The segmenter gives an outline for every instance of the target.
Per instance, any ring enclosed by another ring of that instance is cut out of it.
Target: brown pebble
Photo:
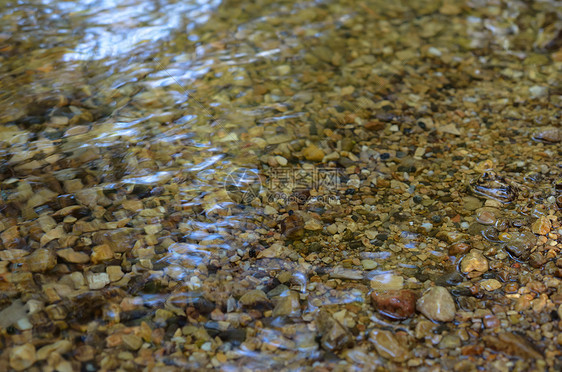
[[[488,314],[489,315],[485,315],[483,319],[484,326],[487,328],[496,328],[500,326],[500,322],[498,318],[494,315]]]
[[[542,216],[539,218],[533,223],[532,228],[533,233],[540,235],[546,235],[550,232],[551,228],[551,222],[548,217],[544,216]]]
[[[510,294],[518,292],[519,286],[518,284],[514,282],[509,282],[511,283],[507,283],[504,288],[505,292]]]
[[[376,308],[378,312],[387,317],[393,319],[405,319],[410,317],[415,313],[416,299],[416,294],[410,290],[405,289],[401,290],[393,290],[382,292],[372,292],[371,296],[374,307]]]
[[[468,252],[471,248],[471,247],[468,243],[464,242],[458,242],[449,246],[448,254],[451,256],[457,256],[462,255]]]

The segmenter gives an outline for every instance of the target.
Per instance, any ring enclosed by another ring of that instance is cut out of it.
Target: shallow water
[[[559,369],[562,362],[562,267],[561,188],[562,10],[559,2],[318,1],[314,2],[98,1],[34,1],[27,3],[0,0],[0,280],[1,370],[239,370],[362,370],[414,368],[525,370]],[[426,291],[438,285],[446,292]]]

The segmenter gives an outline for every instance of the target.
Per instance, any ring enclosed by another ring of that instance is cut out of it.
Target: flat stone
[[[65,248],[67,249],[62,249],[57,251],[57,255],[62,258],[66,261],[70,263],[75,263],[84,264],[89,262],[91,257],[87,254],[83,252],[77,252],[75,251],[71,248]]]
[[[414,315],[416,308],[416,294],[410,290],[402,289],[404,290],[394,290],[382,292],[372,292],[371,295],[373,305],[378,312],[387,317],[393,319],[405,319]]]
[[[254,306],[258,304],[262,304],[270,302],[267,296],[262,290],[256,289],[248,292],[244,294],[244,295],[240,297],[239,302],[241,304],[244,306]]]
[[[91,255],[91,259],[94,264],[95,264],[108,260],[113,259],[114,255],[113,251],[112,250],[109,245],[105,244],[95,246]]]
[[[353,345],[353,335],[326,310],[322,309],[318,313],[315,319],[316,324],[319,334],[321,335],[320,344],[323,349],[329,351],[336,351],[344,349]]]
[[[461,341],[459,337],[455,335],[447,335],[443,337],[439,343],[438,347],[441,349],[456,349],[460,347],[461,345]]]
[[[25,257],[23,262],[26,269],[32,272],[44,272],[49,270],[53,268],[56,264],[57,260],[55,254],[50,250],[43,248],[36,249],[31,255]]]
[[[409,358],[409,350],[405,348],[403,344],[399,342],[392,332],[386,330],[374,329],[369,333],[369,341],[373,343],[378,354],[382,357],[390,360],[396,362],[402,362]]]
[[[108,266],[106,269],[106,274],[107,272],[110,281],[113,282],[119,281],[124,275],[124,274],[120,266],[112,265],[113,266]]]
[[[483,339],[487,347],[489,347],[497,351],[500,351],[512,356],[516,356],[528,359],[541,359],[545,357],[538,351],[530,341],[523,337],[510,332],[503,332],[496,337],[494,336],[484,336]]]
[[[108,284],[110,283],[109,277],[107,273],[95,273],[89,272],[86,274],[86,278],[89,288],[92,289],[99,289],[103,288]]]
[[[460,267],[462,273],[467,274],[471,277],[475,277],[481,275],[487,271],[489,267],[487,259],[483,255],[480,251],[476,249],[472,249],[467,255],[463,257],[461,263]]]
[[[475,197],[471,196],[466,196],[468,197],[463,198],[463,206],[466,210],[471,211],[477,210],[477,209],[481,207],[483,203],[482,202],[481,200]]]
[[[37,219],[37,222],[42,230],[46,233],[51,230],[55,228],[57,224],[55,220],[51,216],[44,214]]]
[[[550,232],[552,224],[549,218],[545,216],[542,216],[539,218],[533,223],[531,228],[533,233],[540,235],[546,235]]]
[[[274,317],[281,316],[289,316],[293,317],[295,316],[299,316],[301,311],[300,306],[300,298],[298,292],[290,290],[282,293],[282,294],[275,298],[275,307],[272,314]]]
[[[370,283],[372,289],[379,291],[390,290],[398,290],[402,289],[404,284],[404,280],[402,276],[386,273],[388,274],[380,274],[373,277]]]
[[[302,153],[306,160],[313,161],[318,161],[316,162],[322,161],[325,155],[324,151],[315,145],[311,144],[303,150]]]
[[[428,318],[434,321],[447,322],[451,321],[454,319],[456,311],[456,306],[453,298],[446,288],[440,286],[436,286],[428,289],[417,302],[416,307],[418,311],[419,311]]]
[[[376,261],[368,259],[363,259],[365,260],[361,260],[361,265],[362,265],[364,270],[375,270],[378,265],[378,263]]]
[[[494,279],[487,279],[480,282],[480,287],[485,290],[488,291],[492,291],[498,289],[502,287],[501,283],[498,280]]]
[[[86,189],[80,190],[75,193],[75,197],[78,202],[82,204],[91,208],[93,208],[97,205],[100,195],[99,195],[97,190],[92,188],[90,188]]]
[[[338,279],[359,280],[363,279],[364,277],[363,271],[359,270],[349,269],[343,267],[337,266],[330,273],[330,278]]]
[[[19,230],[17,226],[12,226],[4,231],[0,234],[0,238],[4,247],[8,249],[15,248],[17,247],[20,237],[20,235]]]
[[[123,344],[130,350],[136,350],[140,349],[143,343],[143,342],[142,338],[136,335],[132,334],[126,334],[122,336],[122,338]]]
[[[9,361],[10,367],[18,371],[21,371],[27,369],[33,365],[36,361],[36,353],[35,346],[29,343],[23,345],[12,348],[10,352],[8,353],[9,357]]]
[[[44,346],[39,349],[36,354],[37,360],[44,360],[48,358],[50,354],[56,352],[60,354],[64,354],[68,352],[72,349],[72,343],[67,340],[60,340],[52,344]]]

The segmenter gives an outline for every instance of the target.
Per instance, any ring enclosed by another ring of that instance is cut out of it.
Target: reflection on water
[[[372,370],[383,367],[464,369],[496,361],[512,367],[512,357],[526,360],[518,367],[557,368],[560,339],[554,313],[560,313],[560,195],[560,116],[561,10],[558,2],[324,1],[319,2],[128,0],[33,1],[29,3],[0,0],[0,320],[4,350],[0,364],[21,371],[34,366],[51,370],[214,369],[226,370]]]

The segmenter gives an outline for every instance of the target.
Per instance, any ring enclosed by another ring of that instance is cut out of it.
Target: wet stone
[[[279,316],[288,316],[292,317],[300,315],[300,298],[298,292],[290,290],[291,291],[286,291],[274,299],[275,307],[272,313],[274,317]]]
[[[372,292],[371,297],[373,305],[379,313],[391,319],[405,319],[414,315],[416,307],[416,295],[413,291],[404,289],[405,290],[393,290],[382,292]]]
[[[57,261],[55,254],[50,250],[43,248],[39,248],[29,255],[24,258],[24,265],[29,271],[34,272],[45,272],[55,267]]]
[[[503,332],[496,337],[494,336],[484,336],[483,338],[486,346],[494,350],[503,352],[508,355],[531,359],[541,359],[543,358],[542,354],[538,351],[530,341],[523,337],[510,332]]]
[[[516,199],[517,195],[516,191],[505,179],[494,172],[490,171],[486,171],[479,177],[470,182],[471,190],[476,194],[504,203],[509,203]]]
[[[514,232],[506,233],[500,236],[501,239],[506,242],[505,249],[510,253],[517,258],[520,258],[525,260],[528,259],[532,249],[535,245],[537,241],[536,237],[533,233],[524,231],[522,232]]]
[[[315,319],[319,335],[321,336],[320,343],[323,349],[329,351],[338,351],[349,347],[353,345],[353,336],[342,324],[332,317],[328,311],[321,309],[318,313]]]
[[[462,273],[466,274],[471,278],[479,276],[486,272],[488,269],[488,262],[487,260],[480,251],[476,249],[472,249],[467,255],[463,257],[460,266]]]
[[[532,232],[539,235],[546,235],[550,232],[551,228],[551,222],[549,218],[545,216],[542,216],[536,220],[532,225]]]
[[[466,242],[458,242],[449,246],[448,253],[452,256],[459,256],[464,254],[468,252],[471,248],[470,244]]]
[[[548,127],[543,129],[537,133],[533,136],[534,139],[550,143],[557,143],[562,141],[562,130],[559,128],[552,127]]]
[[[445,335],[441,340],[437,346],[441,349],[456,349],[460,347],[461,343],[461,341],[459,337],[454,335]]]
[[[310,145],[304,149],[302,153],[306,160],[313,161],[317,162],[322,161],[325,155],[324,151],[313,144]]]
[[[369,337],[369,341],[374,345],[377,352],[381,357],[388,359],[395,362],[403,362],[409,358],[409,350],[401,343],[397,339],[392,332],[385,330],[375,329],[370,332]]]
[[[132,334],[127,334],[122,336],[122,340],[124,345],[130,350],[138,350],[142,346],[143,342],[142,338],[136,335]]]
[[[246,293],[239,299],[239,303],[244,306],[255,306],[259,304],[265,304],[269,303],[269,300],[266,294],[261,290],[255,289],[257,290],[252,290]]]
[[[10,351],[9,355],[9,359],[10,367],[18,371],[22,371],[27,369],[35,363],[36,359],[36,352],[35,347],[31,344],[28,343],[23,345],[14,347]]]
[[[402,276],[388,273],[384,274],[375,275],[372,279],[370,284],[372,289],[376,291],[395,290],[399,290],[403,288],[404,284],[404,279]]]
[[[497,220],[496,214],[495,214],[494,210],[493,210],[486,208],[482,208],[477,211],[476,216],[476,220],[480,223],[486,225],[494,225]]]
[[[86,274],[86,278],[88,285],[90,289],[100,289],[106,286],[106,285],[110,283],[110,281],[109,277],[107,273],[94,273],[90,272]]]
[[[86,253],[82,252],[77,252],[70,248],[65,248],[67,249],[62,249],[57,251],[57,255],[62,258],[66,261],[70,263],[77,263],[82,264],[90,262],[90,258]]]
[[[487,291],[493,291],[502,287],[501,283],[498,280],[494,279],[487,279],[480,282],[480,284],[481,288]]]
[[[456,306],[452,296],[446,288],[438,286],[434,286],[427,290],[417,302],[416,307],[418,311],[419,311],[428,318],[435,321],[446,322],[452,321],[454,319],[456,311]]]

